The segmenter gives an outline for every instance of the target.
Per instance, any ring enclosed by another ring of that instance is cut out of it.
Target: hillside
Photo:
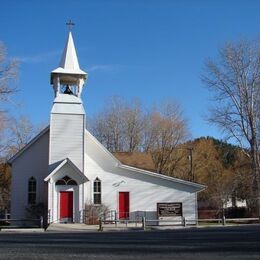
[[[202,137],[178,146],[168,157],[160,173],[163,174],[187,180],[191,180],[193,172],[193,181],[208,185],[207,189],[199,194],[198,198],[201,205],[208,208],[216,208],[221,209],[224,203],[233,197],[240,199],[246,199],[250,207],[251,191],[252,177],[250,173],[250,166],[249,161],[242,151],[238,147],[210,137]],[[130,153],[124,152],[119,153],[114,153],[114,156],[124,164],[156,172],[158,161],[157,162],[159,152],[149,153],[134,152]],[[191,159],[190,149],[186,148],[192,148],[192,164]]]

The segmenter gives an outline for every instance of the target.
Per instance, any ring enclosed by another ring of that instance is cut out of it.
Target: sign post
[[[161,224],[168,225],[178,224],[182,224],[183,215],[182,204],[183,203],[177,202],[169,202],[167,203],[157,203],[157,214],[159,222],[159,224],[161,220]]]
[[[182,217],[182,203],[172,202],[174,203],[157,203],[157,213],[158,217]]]

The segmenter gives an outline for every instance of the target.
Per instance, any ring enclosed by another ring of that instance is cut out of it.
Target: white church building
[[[26,208],[40,203],[44,205],[48,216],[46,220],[50,223],[62,223],[67,222],[80,223],[85,222],[84,215],[87,204],[96,207],[103,205],[109,210],[115,212],[114,218],[123,219],[130,219],[139,214],[146,213],[149,219],[159,219],[165,217],[184,217],[188,220],[197,220],[197,193],[205,188],[205,186],[141,169],[125,165],[113,156],[86,128],[86,119],[83,104],[81,99],[82,91],[87,79],[87,73],[80,69],[71,31],[68,37],[62,56],[59,67],[51,72],[51,84],[54,90],[54,100],[50,115],[50,125],[29,142],[25,147],[8,161],[12,168],[11,203],[11,218],[18,219],[25,218],[27,213]]]

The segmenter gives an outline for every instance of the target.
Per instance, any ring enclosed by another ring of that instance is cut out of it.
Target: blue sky
[[[138,97],[146,107],[161,100],[171,98],[180,103],[189,122],[189,127],[193,137],[207,136],[222,137],[220,132],[216,127],[208,125],[204,118],[210,103],[210,94],[201,82],[200,77],[203,71],[203,61],[208,57],[216,57],[218,48],[222,46],[226,41],[236,41],[242,38],[251,40],[259,38],[260,10],[260,1],[223,1],[219,1],[130,0],[65,0],[61,1],[53,0],[11,0],[1,1],[0,20],[1,29],[0,38],[7,47],[9,56],[18,58],[20,62],[20,74],[17,84],[20,89],[12,106],[12,113],[16,115],[25,114],[35,123],[48,122],[53,99],[53,93],[50,83],[50,72],[58,66],[61,55],[68,33],[65,23],[71,18],[76,25],[73,31],[73,35],[81,68],[89,73],[89,79],[83,93],[83,98],[87,114],[91,116],[102,109],[108,98],[114,95],[118,95],[128,98]]]

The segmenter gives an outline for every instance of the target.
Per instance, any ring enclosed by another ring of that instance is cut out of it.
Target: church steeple
[[[49,145],[50,149],[49,154],[49,164],[52,165],[67,158],[75,164],[80,171],[84,172],[84,150],[85,122],[85,113],[81,98],[80,98],[83,86],[87,78],[87,73],[80,69],[76,52],[71,32],[69,32],[68,37],[62,56],[59,67],[51,72],[51,82],[55,93],[55,97],[51,111],[50,120],[50,128]]]
[[[81,70],[79,64],[75,47],[71,31],[69,32],[67,40],[58,68],[57,68],[51,72],[51,83],[53,87],[56,97],[60,94],[73,94],[78,97],[80,97],[82,90],[82,88],[87,78],[87,74],[85,71]]]

